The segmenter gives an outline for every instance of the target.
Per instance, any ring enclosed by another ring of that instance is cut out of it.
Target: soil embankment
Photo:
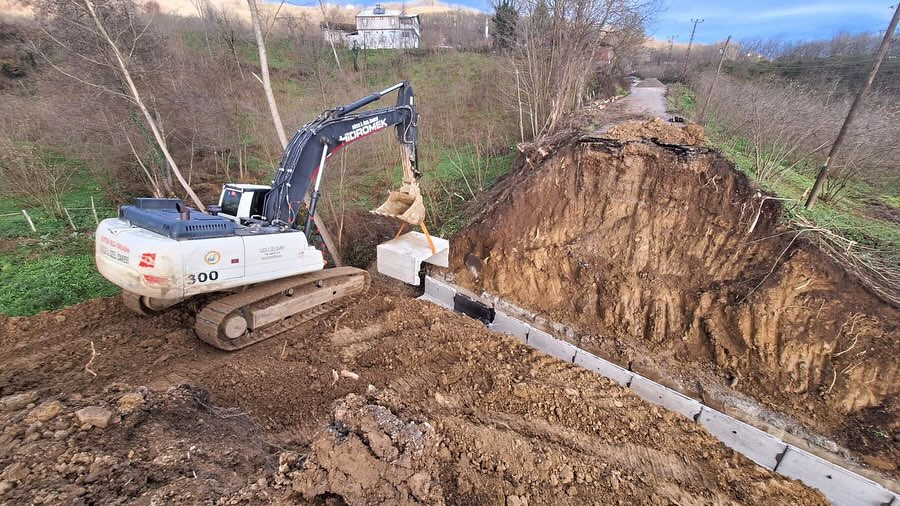
[[[900,389],[900,359],[896,352],[900,335],[900,312],[867,290],[859,281],[793,231],[779,224],[782,204],[764,195],[721,156],[702,147],[702,130],[694,126],[682,129],[659,122],[614,126],[608,135],[572,141],[537,164],[526,161],[487,196],[475,223],[455,237],[450,266],[456,282],[476,291],[485,290],[578,330],[577,345],[661,380],[714,404],[731,404],[732,410],[745,411],[750,404],[735,401],[747,396],[837,441],[876,469],[895,475],[900,461],[897,394]]]
[[[340,504],[600,504],[823,504],[825,498],[798,483],[762,469],[714,440],[700,425],[646,403],[614,383],[530,349],[514,339],[490,333],[480,323],[409,297],[409,293],[377,278],[371,292],[357,304],[237,353],[213,350],[193,336],[191,311],[178,307],[147,319],[129,313],[118,300],[97,300],[34,318],[0,319],[0,492],[3,502],[44,504],[79,503],[125,504],[192,503],[239,504],[297,503]]]

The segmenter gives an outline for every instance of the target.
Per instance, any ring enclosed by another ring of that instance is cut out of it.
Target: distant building
[[[595,66],[599,68],[603,68],[611,66],[616,57],[614,49],[610,46],[602,45],[595,48],[593,52],[593,61]]]
[[[323,22],[323,34],[326,40],[352,47],[357,47],[363,49],[414,49],[420,47],[420,24],[418,15],[406,14],[400,11],[387,10],[378,3],[374,8],[360,12],[356,17],[356,26],[341,24],[331,24],[326,28]]]

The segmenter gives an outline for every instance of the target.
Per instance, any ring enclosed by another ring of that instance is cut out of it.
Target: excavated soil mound
[[[824,497],[802,485],[762,469],[714,440],[700,425],[646,403],[614,383],[533,350],[515,340],[489,332],[479,323],[418,300],[376,278],[372,291],[360,303],[237,353],[213,350],[192,336],[193,318],[187,308],[175,308],[147,319],[130,314],[117,300],[100,300],[32,318],[0,319],[0,501],[11,504],[269,504],[688,504],[824,504]]]
[[[705,145],[705,137],[703,127],[695,124],[689,124],[683,127],[674,126],[658,118],[651,121],[630,121],[618,124],[610,128],[604,137],[624,141],[641,140],[639,139],[655,140],[662,143],[701,146]]]
[[[660,123],[617,127],[610,138],[585,138],[553,153],[540,165],[524,164],[488,195],[475,223],[454,237],[450,267],[456,282],[477,292],[484,290],[575,328],[580,338],[568,338],[578,345],[740,416],[757,416],[792,431],[796,422],[836,441],[879,470],[895,474],[900,461],[898,420],[900,312],[874,295],[823,253],[804,242],[797,232],[779,226],[780,203],[763,195],[722,157],[706,149],[648,140],[641,132],[660,130]],[[827,440],[818,442],[828,450],[843,451]],[[669,140],[676,126],[656,136]],[[793,422],[771,412],[788,412]]]
[[[651,78],[640,81],[636,86],[639,87],[651,87],[656,88],[665,87],[665,85],[656,78]]]

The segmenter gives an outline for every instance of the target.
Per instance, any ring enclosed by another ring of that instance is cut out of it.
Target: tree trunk
[[[252,22],[257,42],[260,57],[261,71],[264,90],[278,137],[283,148],[287,148],[287,140],[272,89],[268,69],[265,43],[260,25],[259,17],[256,0],[247,0],[251,13]],[[335,265],[339,267],[343,265],[340,252],[319,215],[313,215],[315,225],[334,261]],[[309,207],[309,195],[304,195],[304,201]]]
[[[115,43],[106,30],[96,13],[91,0],[83,0],[85,5],[99,32],[110,47],[115,57],[116,62],[134,101],[141,111],[158,145],[170,167],[183,188],[191,198],[200,211],[205,211],[205,207],[184,178],[169,151],[165,140],[152,116],[142,100],[121,53]]]
[[[872,68],[865,82],[852,103],[844,122],[818,174],[805,206],[806,209],[812,209],[824,185],[830,166],[841,146],[844,138],[854,118],[859,107],[877,75],[885,55],[889,47],[900,18],[900,3],[898,3],[875,58]]]

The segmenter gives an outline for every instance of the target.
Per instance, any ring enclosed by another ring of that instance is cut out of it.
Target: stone
[[[90,407],[83,408],[75,412],[75,416],[80,424],[92,426],[100,428],[106,428],[113,413],[109,410],[98,406],[88,406]]]
[[[30,471],[24,463],[20,462],[14,462],[6,467],[2,473],[4,480],[21,481],[28,477]]]
[[[10,480],[3,480],[1,481],[0,482],[0,496],[4,495],[16,485]]]
[[[46,422],[58,416],[63,411],[64,407],[58,400],[52,400],[43,403],[35,407],[25,418],[26,423],[41,422]]]
[[[37,392],[31,391],[6,396],[0,399],[0,409],[12,411],[17,411],[26,408],[29,404],[34,402],[37,397]]]
[[[133,392],[124,395],[117,400],[117,409],[120,414],[130,414],[140,409],[144,402],[144,398],[142,394],[137,392]]]

